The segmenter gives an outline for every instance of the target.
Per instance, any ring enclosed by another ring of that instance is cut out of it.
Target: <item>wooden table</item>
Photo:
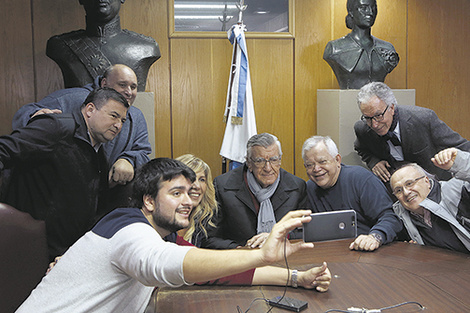
[[[301,312],[324,312],[329,309],[338,309],[345,310],[350,307],[377,309],[408,301],[417,301],[427,308],[422,312],[417,305],[409,305],[384,311],[388,313],[411,312],[461,313],[470,311],[470,255],[459,253],[437,248],[397,242],[384,246],[373,252],[350,251],[348,247],[350,240],[316,243],[314,250],[304,251],[293,255],[288,259],[290,268],[303,269],[319,265],[323,261],[327,262],[332,274],[332,282],[328,292],[322,293],[311,290],[288,288],[286,296],[308,302],[308,308]],[[161,287],[152,300],[157,304],[151,311],[160,313],[201,312],[208,313],[237,312],[237,306],[241,307],[241,312],[245,312],[255,298],[270,298],[281,295],[285,288],[274,286],[210,286],[204,287],[193,286],[174,289]],[[270,307],[263,301],[255,301],[248,312],[267,312]],[[290,312],[285,310],[275,308],[271,312]]]

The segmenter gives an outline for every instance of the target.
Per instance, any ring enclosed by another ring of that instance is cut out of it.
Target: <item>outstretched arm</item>
[[[220,250],[192,249],[186,253],[183,263],[183,269],[185,280],[188,282],[206,281],[246,271],[253,268],[265,266],[284,259],[284,246],[285,244],[286,257],[302,249],[313,248],[313,244],[304,242],[290,243],[286,238],[287,234],[295,228],[310,221],[310,210],[299,210],[290,212],[281,219],[273,228],[267,240],[261,249],[251,250],[242,249],[218,251]]]
[[[321,266],[312,268],[306,271],[298,271],[297,285],[306,289],[311,289],[315,288],[317,291],[324,292],[328,290],[331,280],[331,274],[327,266],[325,261]],[[269,266],[256,268],[254,275],[252,285],[275,285],[282,286],[287,284],[292,287],[292,269],[288,274],[288,270],[284,268]],[[289,275],[289,282],[287,282],[287,277]]]

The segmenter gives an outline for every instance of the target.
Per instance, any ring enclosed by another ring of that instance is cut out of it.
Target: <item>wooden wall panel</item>
[[[222,122],[232,47],[227,39],[168,39],[168,1],[141,0],[125,2],[121,9],[122,27],[156,38],[163,56],[151,67],[147,83],[147,90],[155,93],[157,156],[175,156],[191,151],[205,159],[212,167],[215,175],[220,174],[220,159],[219,152],[225,126]],[[267,131],[276,134],[283,144],[284,160],[282,167],[306,179],[301,158],[301,145],[306,138],[316,133],[316,89],[338,88],[333,72],[322,58],[324,47],[328,41],[341,37],[350,31],[345,27],[346,0],[294,0],[295,39],[268,39],[254,38],[247,41],[252,77],[256,116],[259,132]],[[468,105],[470,76],[470,52],[466,47],[469,37],[470,3],[466,0],[439,1],[435,0],[378,0],[378,18],[372,30],[374,36],[393,43],[401,58],[399,65],[385,80],[393,88],[415,88],[417,93],[417,105],[433,108],[444,121],[468,138],[470,134],[467,124],[470,116]],[[18,0],[5,5],[0,21],[3,31],[0,38],[2,57],[0,68],[3,74],[0,83],[4,96],[0,103],[0,134],[9,132],[11,117],[20,105],[38,99],[63,86],[61,73],[57,65],[45,55],[46,42],[51,36],[85,27],[85,13],[78,1]]]
[[[142,0],[138,1],[126,1],[122,7],[120,15],[122,27],[151,37],[155,39],[159,46],[162,57],[154,63],[150,69],[147,81],[146,91],[153,92],[155,96],[155,137],[156,141],[155,154],[158,157],[172,157],[171,116],[170,87],[170,57],[168,33],[168,1]]]
[[[177,156],[184,153],[193,153],[204,159],[212,168],[214,176],[221,173],[221,159],[219,152],[225,128],[223,117],[232,51],[232,47],[227,39],[181,39],[171,39],[172,88],[173,142],[173,155]],[[280,40],[248,39],[247,43],[258,132],[268,132],[278,135],[287,156],[283,165],[285,169],[292,170],[293,164],[292,154],[293,148],[293,67],[292,40]]]
[[[0,135],[5,135],[11,133],[11,120],[15,112],[21,105],[34,99],[33,68],[31,22],[30,0],[19,0],[17,1],[7,1],[2,4],[2,9],[0,13],[0,74],[0,92],[2,96],[0,100]]]
[[[252,82],[253,96],[258,133],[268,132],[277,136],[281,143],[283,154],[282,167],[288,171],[293,172],[294,164],[294,114],[293,103],[294,99],[293,74],[294,68],[293,39],[248,39],[247,43]]]
[[[46,56],[46,50],[47,40],[52,36],[76,30],[85,28],[85,11],[78,1],[62,1],[40,0],[31,1],[33,10],[34,34],[34,59],[36,92],[35,99],[39,100],[56,90],[64,88],[63,77],[59,67],[56,63]],[[31,83],[33,78],[31,76]]]
[[[303,179],[307,179],[301,156],[301,150],[303,142],[311,136],[316,134],[317,117],[316,113],[317,95],[317,89],[321,89],[338,88],[336,80],[332,71],[328,64],[323,59],[323,52],[326,44],[332,37],[331,31],[332,25],[332,4],[331,0],[319,0],[315,1],[296,1],[295,8],[295,19],[296,23],[295,38],[295,122],[294,126],[295,134],[295,174]]]
[[[223,116],[225,105],[225,97],[227,88],[231,58],[232,47],[227,39],[171,39],[171,86],[173,153],[174,157],[187,153],[191,153],[201,158],[210,165],[214,176],[221,173],[221,158],[219,153],[225,127]]]
[[[470,129],[469,125],[470,115],[470,61],[470,50],[468,46],[470,39],[470,2],[466,0],[439,1],[435,0],[422,1],[418,0],[409,0],[409,12],[408,43],[409,47],[408,78],[408,88],[416,88],[416,105],[433,109],[443,121],[466,138],[470,140]]]

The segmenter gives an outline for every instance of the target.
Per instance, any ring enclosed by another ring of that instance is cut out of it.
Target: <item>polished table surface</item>
[[[427,309],[421,311],[417,305],[408,305],[384,311],[388,313],[409,312],[470,312],[470,255],[448,251],[443,249],[421,246],[398,241],[371,252],[350,251],[348,247],[351,239],[331,242],[315,243],[315,249],[300,252],[288,258],[289,268],[306,269],[326,261],[332,274],[332,281],[328,292],[320,293],[312,290],[287,288],[286,296],[308,302],[308,308],[301,312],[324,312],[330,309],[345,310],[350,307],[377,309],[408,301],[417,301]],[[152,312],[168,313],[177,312],[237,312],[237,305],[244,313],[255,298],[272,298],[283,294],[284,287],[270,286],[191,286],[173,289],[169,288],[160,288],[152,300],[156,301],[156,308],[152,308]],[[248,312],[267,312],[270,307],[263,301],[255,301]],[[275,307],[271,312],[290,312]]]

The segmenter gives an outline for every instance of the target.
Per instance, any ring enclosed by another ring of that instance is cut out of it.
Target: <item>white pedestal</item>
[[[154,97],[154,92],[138,92],[135,101],[133,105],[137,108],[141,110],[144,115],[147,124],[149,140],[152,148],[152,153],[148,156],[152,159],[155,158],[155,120]]]
[[[361,114],[357,104],[356,97],[360,90],[320,89],[317,92],[317,134],[331,137],[335,142],[342,157],[342,163],[350,165],[358,165],[365,166],[354,149],[354,140],[356,139],[354,131],[354,125],[356,121],[360,120]],[[397,89],[393,91],[399,105],[415,105],[415,89]]]

